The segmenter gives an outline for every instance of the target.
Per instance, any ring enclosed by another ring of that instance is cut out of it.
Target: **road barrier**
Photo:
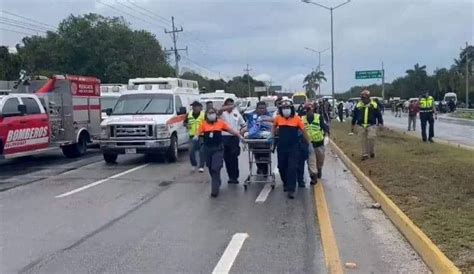
[[[404,236],[422,258],[428,267],[435,273],[445,274],[452,273],[461,274],[460,270],[456,267],[452,261],[448,259],[445,255],[424,233],[421,229],[417,227],[409,217],[378,187],[374,184],[372,180],[363,173],[355,163],[351,161],[349,157],[330,139],[330,144],[332,148],[343,162],[369,193],[375,201],[379,203],[382,209],[392,222]]]

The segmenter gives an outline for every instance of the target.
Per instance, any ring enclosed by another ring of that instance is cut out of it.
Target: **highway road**
[[[329,247],[340,256],[340,264],[355,263],[356,267],[346,273],[428,273],[427,268],[415,252],[380,210],[369,208],[373,201],[334,154],[328,150],[323,183],[329,214],[325,219],[316,216],[314,189],[310,186],[298,190],[296,199],[288,200],[284,194],[279,178],[275,191],[264,185],[251,185],[246,193],[241,185],[227,185],[224,169],[222,174],[224,184],[217,199],[210,198],[209,174],[191,173],[186,154],[182,154],[177,163],[147,162],[143,156],[133,155],[121,157],[117,165],[106,165],[97,152],[92,151],[84,159],[66,160],[59,153],[11,161],[0,165],[0,273],[213,273],[327,273],[326,254],[322,247],[321,224],[331,223],[337,245]],[[246,153],[241,153],[241,179],[249,173]]]
[[[447,121],[435,120],[434,128],[435,132],[435,136],[434,140],[439,139],[451,142],[456,144],[460,144],[474,147],[474,127],[470,125],[464,125],[452,123]],[[390,111],[386,111],[384,115],[384,122],[386,126],[396,129],[408,132],[407,130],[408,126],[408,119],[407,114],[402,114],[402,118],[395,117]],[[410,132],[410,134],[417,136],[421,139],[421,122],[417,117],[416,132]],[[445,113],[440,115],[446,115]]]

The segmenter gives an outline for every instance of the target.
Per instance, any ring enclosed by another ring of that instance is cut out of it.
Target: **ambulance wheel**
[[[178,159],[178,141],[176,135],[172,135],[171,139],[170,146],[167,153],[167,158],[169,162],[176,162]]]
[[[103,157],[106,163],[111,164],[115,164],[117,160],[118,156],[118,154],[106,153],[105,154],[104,152]]]

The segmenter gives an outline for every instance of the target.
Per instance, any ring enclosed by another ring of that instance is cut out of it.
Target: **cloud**
[[[170,27],[171,15],[175,17],[177,26],[183,26],[184,30],[178,37],[178,47],[189,47],[189,58],[196,63],[187,62],[183,57],[183,65],[212,77],[229,77],[242,74],[247,63],[253,68],[252,75],[270,75],[274,83],[283,85],[288,90],[301,90],[302,77],[318,65],[317,55],[307,51],[303,47],[309,47],[320,50],[330,47],[330,20],[329,11],[294,0],[131,0],[141,7],[163,17],[153,20],[136,12],[140,9],[133,7],[128,9],[111,0],[99,0],[115,7],[119,12],[92,0],[63,1],[55,0],[3,0],[2,4],[5,9],[54,26],[71,13],[80,14],[96,12],[109,16],[122,16],[138,29],[144,28],[154,33],[164,46],[172,47],[171,39],[162,29]],[[335,90],[340,93],[353,85],[365,83],[354,79],[354,70],[379,69],[384,61],[388,82],[401,75],[416,63],[427,65],[429,72],[437,67],[450,66],[466,41],[473,43],[473,18],[474,2],[467,0],[424,0],[420,1],[398,0],[354,0],[334,12],[334,48]],[[330,50],[322,54],[323,69],[329,81],[322,86],[322,92],[331,92],[331,65]],[[12,47],[22,39],[21,34],[0,31],[1,42]],[[319,0],[324,5],[333,5],[333,0]],[[145,18],[153,23],[149,24],[136,18]],[[125,0],[119,0],[127,5],[132,6]]]
[[[265,82],[269,82],[272,78],[272,76],[266,73],[262,73],[264,74],[260,74],[254,77],[256,80]]]

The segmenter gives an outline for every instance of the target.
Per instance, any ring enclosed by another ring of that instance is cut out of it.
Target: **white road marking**
[[[233,235],[231,240],[219,261],[211,274],[228,274],[239,252],[242,247],[244,242],[249,236],[247,233],[237,233]]]
[[[267,183],[261,191],[256,200],[254,201],[257,203],[264,203],[266,200],[268,196],[272,189],[270,184]]]
[[[65,193],[56,196],[56,198],[62,198],[79,192],[98,185],[110,180],[110,179],[114,179],[122,176],[148,166],[150,164],[145,164],[140,166],[139,166],[125,171],[114,175],[109,177],[95,182],[84,186]]]

